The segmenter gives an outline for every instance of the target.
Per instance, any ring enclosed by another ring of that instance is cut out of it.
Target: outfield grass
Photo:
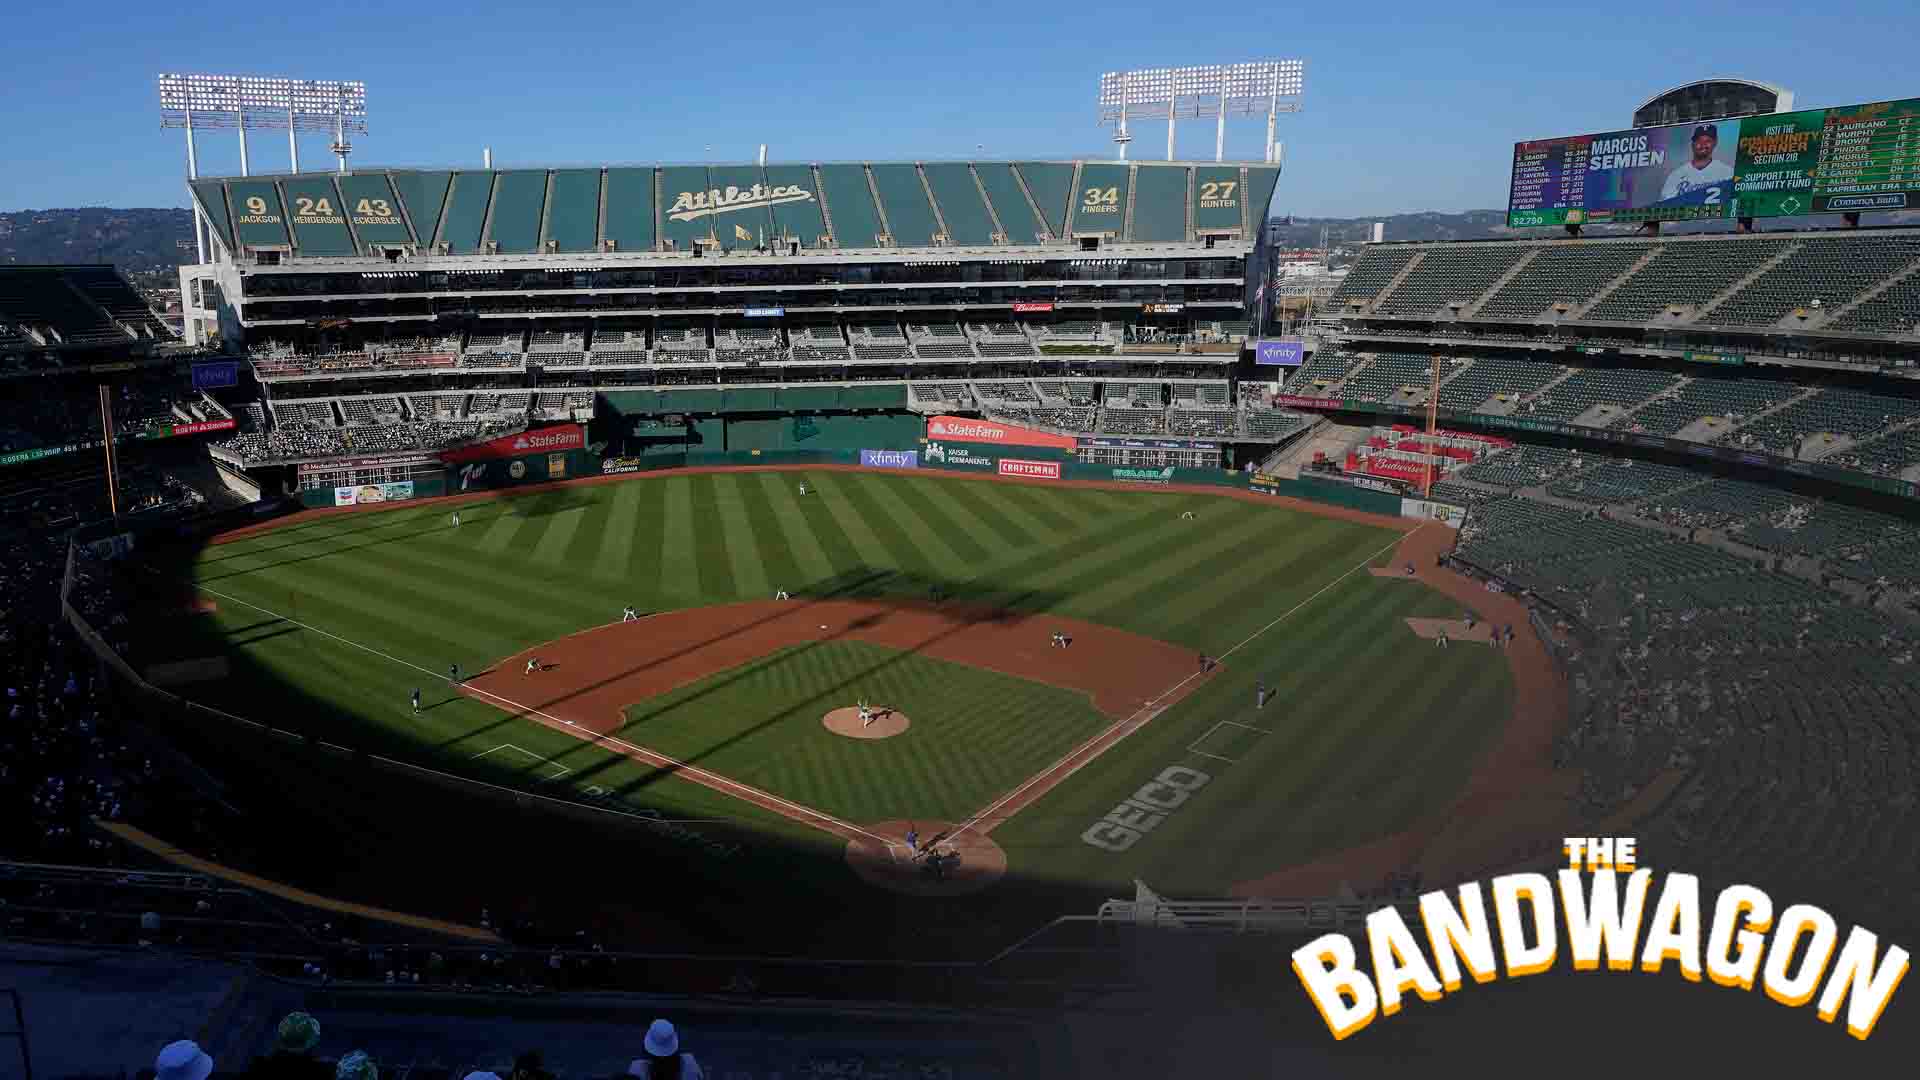
[[[347,743],[495,780],[586,792],[679,817],[731,819],[793,835],[794,827],[719,793],[642,767],[451,692],[443,676],[450,662],[475,672],[496,658],[618,617],[623,605],[659,610],[792,594],[921,597],[932,583],[962,601],[1084,618],[1229,657],[1227,667],[1198,692],[995,833],[1020,870],[1104,883],[1144,875],[1167,892],[1201,894],[1311,855],[1365,841],[1445,804],[1509,709],[1511,688],[1497,652],[1469,647],[1439,652],[1404,629],[1404,616],[1454,614],[1435,593],[1354,570],[1384,560],[1395,533],[1268,505],[1196,495],[965,482],[891,473],[666,474],[467,504],[459,529],[432,503],[319,518],[203,550],[181,567],[219,603],[216,615],[165,621],[148,660],[227,654],[233,677],[187,691],[210,704]],[[914,721],[968,733],[971,746],[911,737],[814,755],[822,681],[868,646],[847,643],[818,661],[767,662],[736,694],[677,709],[674,694],[649,704],[626,737],[852,819],[965,814],[1047,764],[1099,722],[1083,697],[919,658],[902,677]],[[1209,788],[1133,850],[1117,856],[1080,843],[1079,832],[1167,764],[1217,765]],[[972,693],[996,679],[1017,702],[999,715],[944,700],[943,684]],[[1057,693],[1079,703],[1058,728],[1039,731],[1016,721]],[[1271,730],[1251,742],[1208,733],[1228,719]],[[1250,719],[1256,677],[1278,693],[1258,719]],[[415,716],[407,698],[418,686],[428,708]],[[877,769],[848,765],[871,749]]]

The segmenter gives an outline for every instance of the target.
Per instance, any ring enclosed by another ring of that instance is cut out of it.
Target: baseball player
[[[460,672],[458,662],[450,664],[449,670],[449,683],[456,685],[460,682]]]
[[[1437,647],[1442,648],[1447,648],[1449,644],[1446,630],[1440,629],[1437,639]]]
[[[535,672],[539,667],[539,662],[536,658],[530,657],[527,662],[525,670],[522,674],[529,675]]]
[[[1190,511],[1185,511],[1181,516],[1183,520],[1194,520],[1194,514]]]
[[[1256,710],[1263,709],[1267,698],[1267,690],[1262,679],[1257,685],[1256,700]]]
[[[629,622],[637,620],[637,612],[634,605],[629,604],[624,608],[622,622]]]
[[[461,521],[459,511],[456,511],[451,514],[451,525],[456,528],[460,527]]]
[[[787,590],[781,589],[776,592],[775,600],[786,600],[790,599],[790,595]]]
[[[800,496],[804,496],[808,494],[808,490],[807,485],[802,481],[798,486],[798,493]]]
[[[917,829],[910,827],[905,837],[905,842],[911,851],[917,854],[919,850]]]
[[[421,700],[421,693],[420,689],[414,688],[411,694],[411,699],[412,711],[417,714],[420,710]]]
[[[871,725],[873,718],[873,713],[867,701],[863,699],[858,702],[858,709],[863,728]]]

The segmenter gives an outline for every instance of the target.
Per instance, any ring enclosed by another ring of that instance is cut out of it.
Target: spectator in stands
[[[153,1068],[154,1080],[205,1080],[212,1073],[214,1066],[212,1059],[193,1040],[179,1040],[164,1046],[157,1056]]]
[[[371,1056],[364,1051],[356,1050],[340,1057],[335,1070],[335,1080],[378,1080],[378,1069]]]
[[[247,1072],[247,1076],[259,1080],[327,1080],[328,1070],[325,1064],[316,1060],[313,1055],[321,1034],[320,1024],[306,1012],[296,1011],[283,1018],[276,1031],[275,1048],[270,1054],[255,1059]]]
[[[536,1051],[528,1051],[518,1056],[515,1062],[511,1080],[555,1080],[554,1074],[544,1069],[542,1055]]]
[[[663,1018],[652,1022],[643,1043],[645,1056],[634,1060],[629,1067],[627,1075],[638,1080],[701,1080],[704,1074],[692,1054],[680,1052],[677,1032],[671,1023]]]

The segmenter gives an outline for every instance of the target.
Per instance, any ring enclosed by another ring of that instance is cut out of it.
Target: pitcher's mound
[[[868,883],[901,894],[923,896],[958,896],[981,892],[999,880],[1007,870],[1007,858],[1004,850],[987,836],[971,829],[952,839],[941,839],[936,843],[934,838],[957,828],[951,823],[932,821],[895,821],[866,826],[869,837],[858,837],[848,843],[846,860],[855,873]],[[925,856],[909,850],[904,839],[909,829],[917,829],[922,852],[958,853],[959,859],[948,864],[944,874],[936,874]]]
[[[879,739],[891,737],[902,733],[911,725],[907,715],[885,706],[879,706],[872,709],[872,720],[870,724],[863,724],[857,707],[849,707],[832,710],[822,718],[823,725],[830,731],[843,736],[859,739]]]

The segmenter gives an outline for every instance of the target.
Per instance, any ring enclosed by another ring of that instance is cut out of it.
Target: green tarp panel
[[[402,213],[401,204],[395,195],[386,175],[378,173],[341,175],[337,180],[348,217],[362,244],[406,245],[414,241]]]
[[[623,417],[628,417],[653,414],[659,411],[659,392],[652,390],[636,390],[632,391],[611,391],[602,393],[600,397],[607,410],[616,415]]]
[[[559,252],[589,252],[597,250],[601,174],[599,170],[586,169],[556,170],[553,175],[550,203],[547,212],[546,235]]]
[[[604,238],[613,241],[617,252],[636,252],[653,250],[656,243],[655,170],[651,168],[608,169],[606,179],[606,205]]]
[[[669,390],[660,392],[658,411],[672,413],[715,413],[721,410],[722,392],[718,390]]]
[[[1163,165],[1151,166],[1142,164],[1135,173],[1134,215],[1131,237],[1134,241],[1167,243],[1182,242],[1187,239],[1186,219],[1189,167]]]
[[[1026,162],[1016,165],[1020,174],[1051,231],[1057,236],[1067,235],[1065,225],[1069,203],[1073,196],[1072,188],[1074,167],[1070,164]]]
[[[451,177],[450,172],[431,172],[398,172],[389,174],[394,189],[404,204],[406,212],[412,223],[419,243],[428,248],[436,242],[438,221],[445,201]]]
[[[820,166],[827,214],[831,217],[836,245],[841,249],[876,247],[879,221],[864,167],[855,163]]]
[[[841,393],[841,405],[845,408],[884,409],[906,407],[908,396],[905,384],[887,384],[883,385],[861,385],[844,387]]]
[[[1011,165],[1004,163],[979,163],[973,167],[1011,244],[1032,244],[1038,241],[1038,233],[1043,227],[1019,186]],[[936,196],[941,195],[940,188],[936,186]],[[929,166],[929,176],[931,180],[933,167]]]
[[[1250,166],[1246,169],[1247,177],[1246,181],[1249,216],[1253,228],[1260,228],[1267,219],[1273,194],[1280,176],[1280,169],[1268,166]]]
[[[1243,208],[1247,195],[1239,166],[1201,166],[1196,171],[1194,187],[1194,216],[1197,228],[1212,230],[1241,228],[1243,223]]]
[[[355,254],[355,245],[347,226],[342,197],[335,189],[331,178],[323,175],[316,177],[296,176],[284,181],[284,196],[291,209],[291,221],[298,254],[312,256],[345,256]]]
[[[775,235],[796,240],[805,248],[817,247],[826,232],[821,212],[820,200],[812,170],[804,165],[768,166],[765,176],[770,189],[777,189],[771,211]]]
[[[774,388],[744,388],[721,391],[721,412],[768,412],[776,409]]]
[[[719,193],[720,212],[713,216],[716,238],[723,247],[737,249],[754,247],[772,233],[771,215],[765,200],[765,178],[758,166],[716,166],[708,170],[709,186]],[[763,190],[757,201],[752,190],[757,184]]]
[[[716,418],[696,421],[692,424],[687,441],[689,452],[712,454],[721,454],[725,452],[725,442],[726,422]]]
[[[917,170],[913,165],[888,164],[871,166],[875,187],[879,195],[894,244],[901,247],[930,247],[939,228]]]
[[[192,189],[212,228],[227,250],[231,252],[235,247],[226,200],[226,185],[219,182],[194,182]]]
[[[1120,233],[1123,228],[1130,180],[1130,166],[1104,163],[1084,165],[1081,170],[1081,179],[1073,199],[1073,214],[1068,235],[1096,233]]]
[[[993,226],[970,167],[962,163],[933,163],[921,167],[946,224],[951,243],[962,245],[984,246],[992,242]]]
[[[287,246],[289,242],[284,211],[276,185],[269,181],[231,181],[229,188],[234,213],[238,244],[242,246]]]
[[[778,391],[777,408],[786,411],[800,411],[804,410],[823,411],[837,408],[841,405],[842,391],[836,387],[788,387]]]
[[[438,242],[448,244],[451,254],[478,253],[495,174],[489,171],[454,173],[443,227]]]
[[[498,174],[492,204],[489,237],[501,253],[532,253],[538,250],[542,212],[546,197],[547,175],[546,170],[515,170]]]
[[[691,251],[695,246],[695,241],[712,238],[715,221],[707,169],[703,166],[675,166],[660,169],[660,196],[663,206],[661,225],[661,238],[671,243],[674,251]]]

